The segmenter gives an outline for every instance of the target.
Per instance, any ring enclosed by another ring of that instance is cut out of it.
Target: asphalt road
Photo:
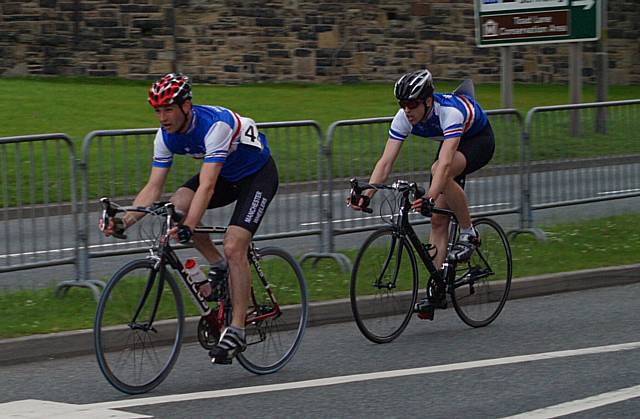
[[[413,319],[406,331],[394,342],[384,345],[372,344],[360,335],[353,321],[308,328],[299,353],[285,369],[271,376],[253,376],[237,364],[230,366],[210,366],[205,352],[196,344],[185,345],[176,366],[165,382],[147,396],[126,397],[111,387],[101,375],[93,356],[35,362],[2,367],[0,377],[0,417],[55,417],[56,413],[65,418],[142,417],[172,418],[203,417],[326,418],[414,417],[452,418],[505,417],[520,414],[530,417],[553,417],[568,415],[573,418],[594,417],[621,418],[637,417],[640,410],[640,334],[638,307],[640,284],[601,288],[509,301],[500,317],[488,328],[470,329],[460,321],[453,310],[438,311],[434,323]]]

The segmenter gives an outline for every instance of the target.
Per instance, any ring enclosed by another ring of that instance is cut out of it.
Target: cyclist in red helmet
[[[191,84],[188,77],[179,73],[177,74],[171,73],[166,75],[152,85],[149,91],[148,100],[151,106],[157,110],[164,107],[171,109],[175,109],[181,112],[183,123],[174,131],[181,132],[188,121],[188,115],[182,106],[185,101],[191,101],[192,97]],[[174,108],[170,105],[176,105]]]
[[[154,108],[160,124],[154,143],[154,154],[151,174],[147,183],[134,199],[133,206],[149,206],[160,198],[175,154],[186,155],[203,160],[200,171],[181,186],[171,198],[177,209],[187,215],[170,233],[182,243],[193,242],[194,246],[210,263],[209,283],[199,290],[205,295],[229,274],[233,311],[232,324],[222,333],[219,343],[209,352],[213,363],[228,363],[239,352],[246,348],[244,326],[251,285],[251,276],[247,257],[248,247],[278,186],[278,172],[270,152],[266,138],[258,129],[254,121],[223,107],[192,104],[192,93],[190,79],[186,75],[170,73],[151,85],[148,96],[149,104]],[[199,224],[206,209],[225,206],[235,201],[236,205],[224,238],[224,257],[216,248],[207,234],[193,234],[193,229]],[[121,226],[111,225],[104,232],[108,235],[122,231],[137,221],[143,214],[127,213]]]

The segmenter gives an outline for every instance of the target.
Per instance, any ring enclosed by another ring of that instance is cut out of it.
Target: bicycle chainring
[[[213,348],[218,342],[220,338],[220,331],[217,324],[215,317],[211,316],[203,316],[198,323],[197,332],[198,341],[204,349],[209,350]]]

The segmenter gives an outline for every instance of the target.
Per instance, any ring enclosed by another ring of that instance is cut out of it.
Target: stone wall
[[[168,71],[181,70],[201,82],[224,83],[290,81],[343,82],[392,80],[405,71],[426,65],[440,79],[471,77],[477,82],[498,82],[500,78],[500,48],[479,48],[475,46],[473,2],[468,0],[415,1],[411,0],[325,1],[285,0],[258,1],[248,0],[85,0],[41,0],[5,1],[0,4],[0,75],[33,75],[50,74],[124,77],[134,79],[150,79]],[[640,2],[636,0],[608,0],[608,42],[610,81],[617,84],[640,83]],[[514,77],[518,82],[566,82],[568,78],[568,44],[546,44],[514,48]],[[594,62],[595,42],[583,43],[584,81],[594,82]]]

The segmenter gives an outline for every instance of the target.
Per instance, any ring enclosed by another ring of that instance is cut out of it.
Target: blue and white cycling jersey
[[[191,125],[185,134],[168,133],[163,127],[159,128],[154,141],[154,150],[153,167],[171,167],[174,154],[189,155],[197,159],[204,159],[204,164],[211,163],[223,163],[221,176],[233,182],[237,181],[260,170],[268,160],[270,156],[270,152],[265,135],[258,132],[257,126],[253,120],[239,115],[226,108],[215,106],[194,105],[192,109],[193,115]]]
[[[404,141],[410,133],[423,137],[442,137],[437,139],[444,141],[451,138],[462,137],[461,141],[478,133],[486,126],[488,120],[486,114],[475,100],[464,95],[450,93],[452,94],[433,94],[433,105],[431,113],[426,120],[420,122],[414,126],[410,123],[403,109],[397,112],[391,124],[389,131],[389,137],[395,140]]]

